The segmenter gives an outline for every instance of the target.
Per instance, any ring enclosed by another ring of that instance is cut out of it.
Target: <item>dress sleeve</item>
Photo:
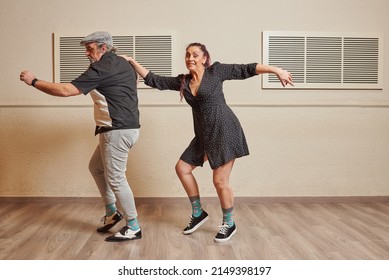
[[[145,84],[151,87],[156,88],[160,90],[172,90],[179,91],[181,86],[181,81],[184,75],[180,75],[176,77],[170,77],[160,76],[151,72],[149,72],[145,78]]]
[[[221,79],[222,81],[227,80],[239,80],[246,79],[252,77],[256,75],[255,71],[257,63],[245,64],[224,64],[217,62],[216,61],[213,65],[214,70]]]

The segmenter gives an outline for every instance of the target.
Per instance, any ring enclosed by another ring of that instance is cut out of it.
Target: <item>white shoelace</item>
[[[192,216],[190,216],[190,221],[187,227],[191,227],[192,221],[193,223],[194,217]]]
[[[229,228],[229,227],[227,223],[223,223],[220,227],[219,233],[224,235],[225,234],[226,234]]]

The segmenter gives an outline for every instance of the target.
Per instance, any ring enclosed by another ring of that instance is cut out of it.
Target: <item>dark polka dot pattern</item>
[[[180,158],[184,161],[195,166],[203,166],[205,154],[207,155],[211,168],[214,169],[223,165],[233,159],[248,155],[249,151],[243,130],[239,121],[231,109],[226,103],[223,91],[223,82],[226,80],[239,80],[248,78],[256,75],[255,72],[256,63],[248,64],[223,64],[216,62],[206,69],[196,96],[193,95],[189,87],[190,75],[185,76],[184,98],[192,108],[195,136]],[[145,83],[150,86],[160,89],[180,90],[182,75],[175,77],[162,77],[150,72],[145,79]]]

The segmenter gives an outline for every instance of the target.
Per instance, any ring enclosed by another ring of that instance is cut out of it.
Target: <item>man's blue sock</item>
[[[115,203],[111,203],[113,204],[106,205],[105,208],[106,212],[106,216],[110,216],[114,214],[117,210]]]
[[[137,218],[133,218],[135,219],[132,219],[127,222],[127,226],[132,230],[134,230],[134,231],[139,229],[140,228]]]

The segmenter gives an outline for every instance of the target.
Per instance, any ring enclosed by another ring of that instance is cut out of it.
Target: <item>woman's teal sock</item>
[[[226,209],[222,209],[223,215],[223,223],[225,223],[230,227],[232,227],[234,224],[233,216],[232,211],[233,211],[233,207]]]
[[[189,198],[191,202],[192,210],[192,214],[194,217],[198,217],[202,214],[203,210],[201,205],[200,198],[199,196],[195,196],[193,197],[189,197]]]

